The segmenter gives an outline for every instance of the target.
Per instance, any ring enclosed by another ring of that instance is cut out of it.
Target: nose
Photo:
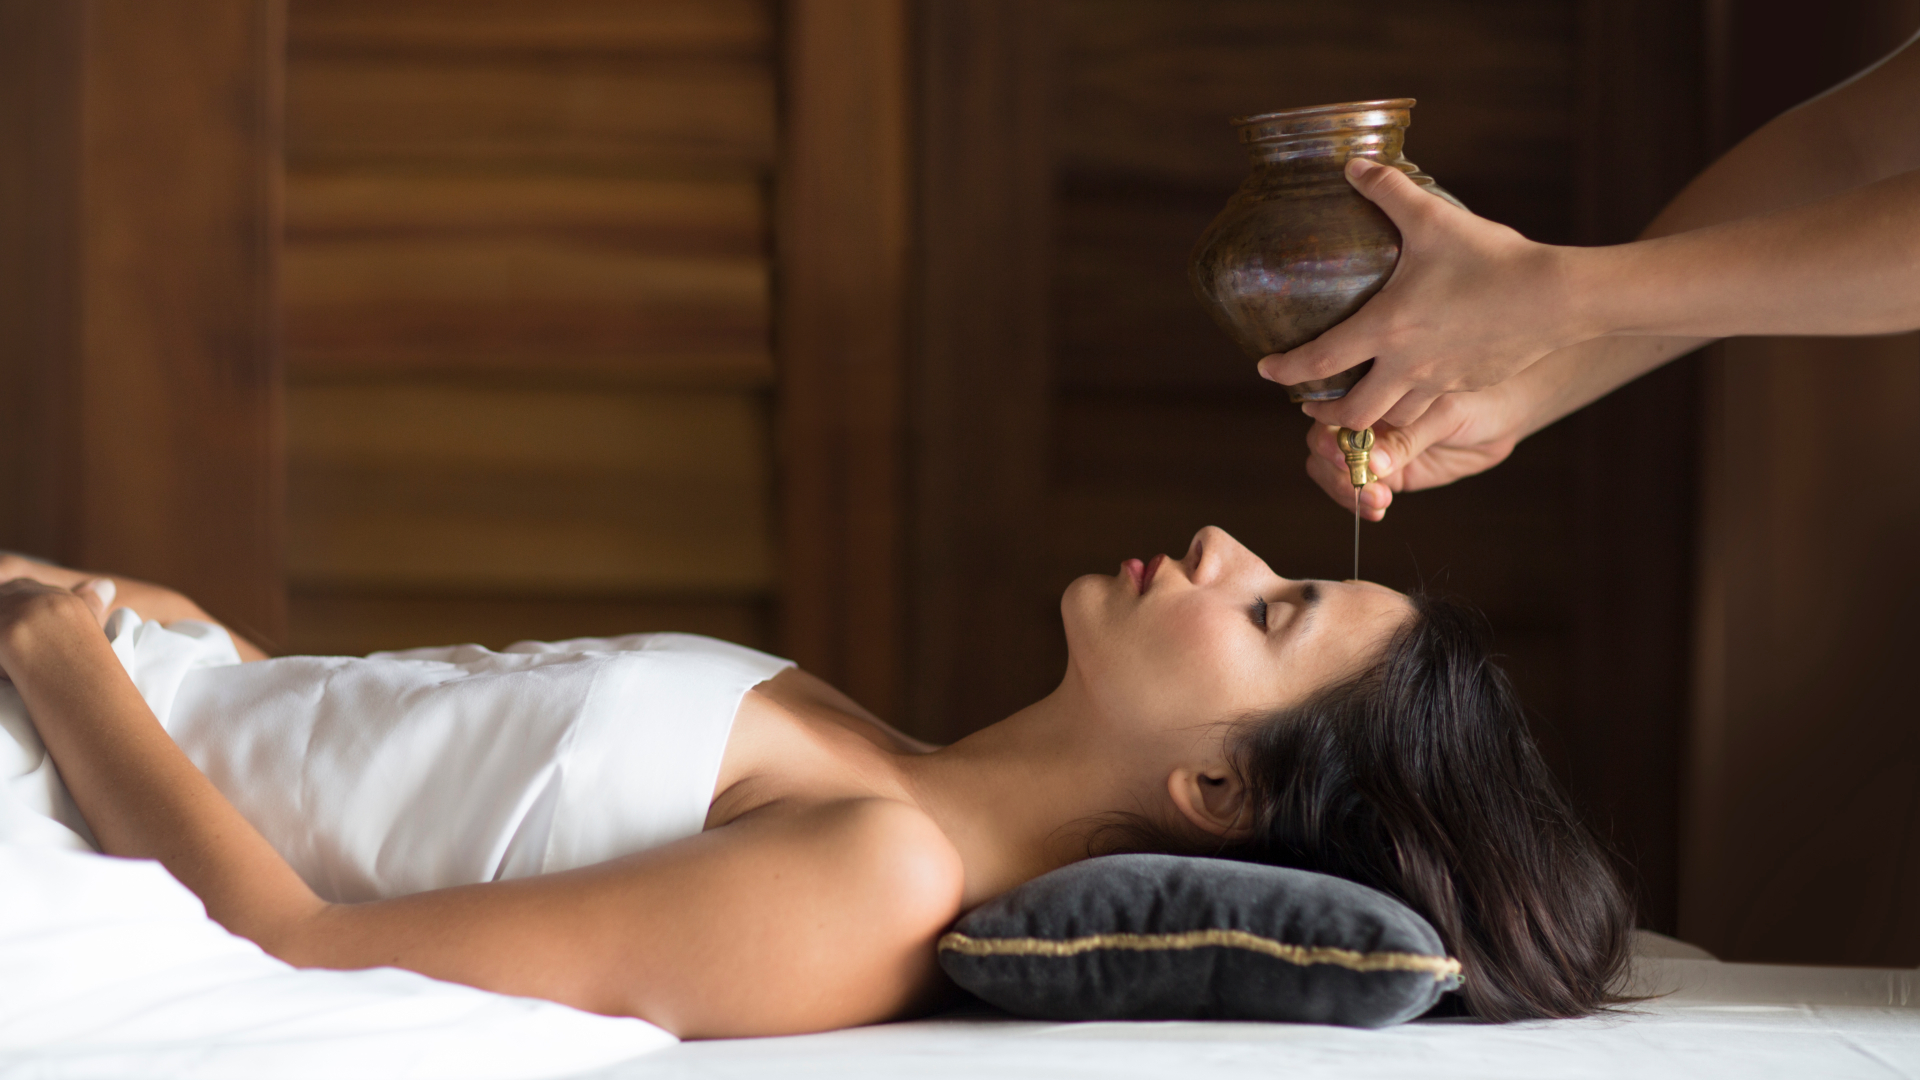
[[[1216,526],[1205,526],[1197,532],[1192,541],[1187,556],[1181,561],[1188,577],[1196,585],[1204,586],[1242,568],[1249,562],[1258,562],[1258,558],[1228,532]]]

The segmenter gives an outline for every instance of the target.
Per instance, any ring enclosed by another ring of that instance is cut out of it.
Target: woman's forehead
[[[1348,580],[1343,582],[1316,582],[1320,599],[1314,606],[1328,609],[1315,621],[1321,630],[1334,629],[1341,631],[1332,636],[1345,638],[1354,633],[1373,636],[1402,624],[1413,615],[1413,605],[1409,597],[1390,588],[1370,582]]]
[[[1322,597],[1335,597],[1342,607],[1356,605],[1384,608],[1395,605],[1411,608],[1411,599],[1405,594],[1386,586],[1370,581],[1351,579],[1340,581],[1321,579],[1305,579],[1301,583],[1316,600]]]
[[[1348,579],[1338,584],[1359,589],[1406,599],[1406,595],[1385,585],[1362,579]]]

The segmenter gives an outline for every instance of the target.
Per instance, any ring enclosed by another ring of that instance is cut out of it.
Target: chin
[[[1099,574],[1086,574],[1073,580],[1063,592],[1060,603],[1061,616],[1070,655],[1075,649],[1077,632],[1091,621],[1097,621],[1103,593],[1111,587],[1112,579]]]
[[[1063,618],[1070,621],[1076,617],[1076,612],[1090,613],[1103,607],[1106,594],[1113,588],[1115,580],[1112,576],[1097,574],[1085,574],[1073,580],[1063,592],[1060,604]]]

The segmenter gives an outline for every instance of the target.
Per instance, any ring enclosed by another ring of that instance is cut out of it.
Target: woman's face
[[[1197,533],[1183,558],[1129,559],[1115,576],[1087,575],[1072,582],[1061,601],[1072,670],[1079,675],[1100,716],[1133,731],[1196,725],[1295,704],[1313,692],[1365,667],[1411,614],[1410,601],[1393,590],[1372,583],[1288,579],[1278,575],[1225,531],[1210,526]]]

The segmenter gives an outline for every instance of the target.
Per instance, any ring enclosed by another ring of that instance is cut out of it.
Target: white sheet
[[[674,1042],[650,1023],[593,1016],[554,1004],[492,994],[393,969],[350,972],[296,971],[208,920],[200,903],[156,863],[10,844],[0,846],[0,1076],[194,1078],[396,1077],[513,1078],[564,1075],[627,1059]]]
[[[296,971],[208,920],[201,903],[156,863],[96,855],[10,685],[0,685],[0,1077],[164,1078],[361,1077],[533,1078],[566,1075],[635,1057],[675,1042],[665,1031],[643,1021],[594,1016],[555,1004],[492,994],[393,969],[351,972]],[[171,631],[118,612],[108,627],[118,653],[156,713],[164,717],[183,676],[196,665],[232,662],[232,644],[216,627],[176,625]]]
[[[591,1075],[597,1080],[663,1080],[669,1078],[784,1080],[896,1080],[1075,1078],[1166,1080],[1177,1077],[1372,1080],[1536,1080],[1543,1077],[1672,1080],[1724,1077],[1746,1080],[1860,1080],[1920,1076],[1920,972],[1727,964],[1711,960],[1646,957],[1635,963],[1639,992],[1676,991],[1629,1014],[1567,1021],[1490,1025],[1464,1021],[1415,1022],[1379,1032],[1303,1025],[1191,1022],[1058,1024],[1012,1020],[992,1015],[957,1016],[796,1038],[687,1043]]]

